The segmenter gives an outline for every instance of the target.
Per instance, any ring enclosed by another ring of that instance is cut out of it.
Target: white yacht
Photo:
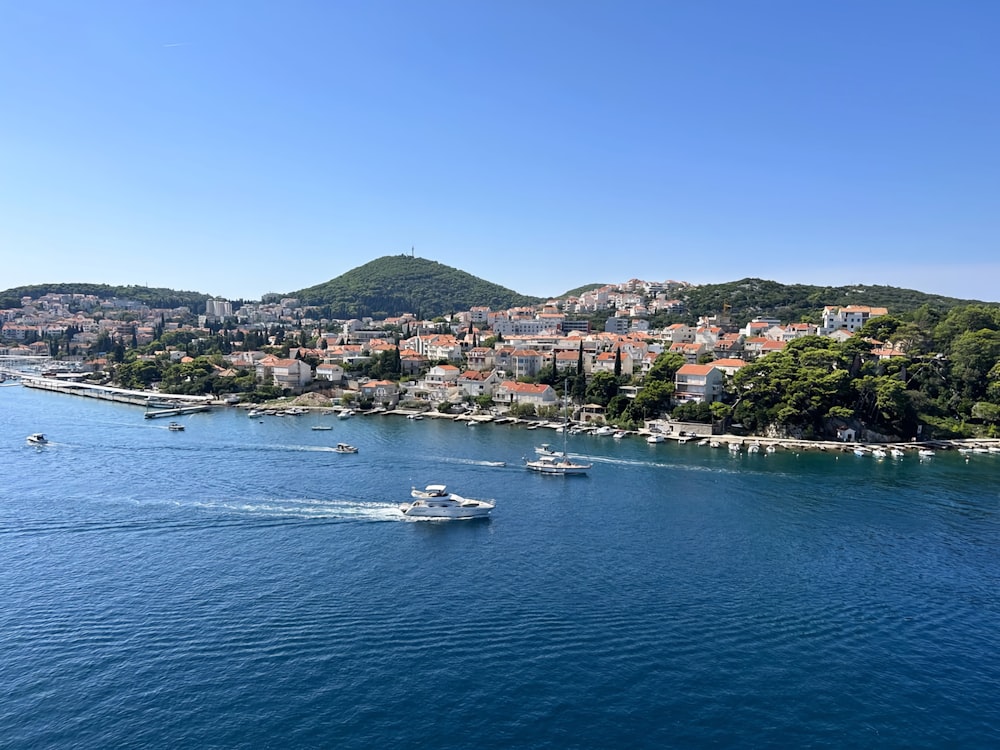
[[[358,452],[358,448],[352,445],[345,443],[338,443],[334,449],[335,452],[345,454],[352,454]]]
[[[466,498],[448,491],[446,485],[440,484],[427,485],[423,491],[412,487],[411,495],[413,502],[401,504],[398,509],[407,517],[457,519],[487,517],[495,506],[495,502]]]

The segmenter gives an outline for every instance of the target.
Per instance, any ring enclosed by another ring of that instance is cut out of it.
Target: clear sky
[[[1000,301],[1000,3],[995,0],[653,0],[397,0],[164,0],[0,0],[0,289],[45,281],[144,284],[249,299],[321,283],[381,256],[411,251],[529,295],[554,295],[585,283],[675,279],[708,284],[754,276],[788,283],[893,285],[964,298]]]

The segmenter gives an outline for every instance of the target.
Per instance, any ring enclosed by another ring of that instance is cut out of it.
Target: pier
[[[20,380],[25,387],[134,405],[149,409],[146,418],[162,417],[210,410],[212,406],[212,398],[207,396],[168,395],[147,391],[135,390],[78,382],[59,380],[53,378],[39,377],[22,374]],[[159,404],[164,408],[150,409],[153,404]],[[169,406],[163,403],[167,398],[171,402]]]

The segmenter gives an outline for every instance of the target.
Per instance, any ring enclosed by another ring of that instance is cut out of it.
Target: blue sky
[[[554,295],[584,283],[675,279],[707,284],[753,276],[789,283],[894,285],[965,298],[1000,300],[1000,2],[673,0],[638,2],[436,0],[299,2],[0,0],[0,288],[55,281],[145,284],[250,299],[320,283],[383,255],[411,252],[530,295]]]

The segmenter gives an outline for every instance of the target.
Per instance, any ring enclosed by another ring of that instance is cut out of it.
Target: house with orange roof
[[[486,371],[474,370],[466,370],[460,374],[457,383],[463,394],[473,398],[485,395],[492,396],[494,389],[502,381],[495,370]]]
[[[369,399],[377,404],[388,405],[390,409],[398,402],[399,396],[399,387],[397,383],[389,380],[372,380],[359,384],[358,391],[363,399]]]
[[[520,404],[531,404],[537,408],[545,406],[555,406],[558,402],[558,397],[555,391],[551,386],[543,384],[524,383],[510,380],[504,380],[496,386],[493,393],[493,400],[497,405],[509,407]]]
[[[631,355],[623,349],[620,349],[615,352],[603,352],[596,357],[594,364],[594,371],[614,372],[616,359],[620,355],[616,352],[620,352],[621,362],[621,375],[633,375],[634,360]]]
[[[338,364],[332,363],[322,363],[316,366],[315,371],[316,379],[337,383],[343,382],[345,375],[345,371],[343,367]]]
[[[469,369],[482,371],[493,369],[495,362],[495,350],[488,347],[481,347],[470,348],[466,354],[466,364]]]
[[[710,351],[709,345],[702,343],[675,343],[670,346],[669,351],[679,354],[684,357],[686,362],[692,364],[696,363],[699,358]]]
[[[874,307],[859,305],[849,305],[847,306],[827,306],[823,309],[820,335],[828,335],[837,330],[843,330],[853,333],[860,329],[868,320],[887,315],[889,311],[884,307]]]
[[[722,358],[714,360],[711,364],[728,376],[732,376],[743,367],[749,363],[739,358]]]
[[[675,377],[675,386],[674,401],[679,404],[691,402],[709,403],[719,400],[722,394],[723,372],[712,364],[701,365],[693,364],[686,364],[677,370]]]
[[[256,369],[258,380],[264,383],[270,383],[279,388],[285,389],[296,390],[312,381],[312,370],[306,362],[296,359],[280,359],[276,357],[270,356],[257,362]]]

